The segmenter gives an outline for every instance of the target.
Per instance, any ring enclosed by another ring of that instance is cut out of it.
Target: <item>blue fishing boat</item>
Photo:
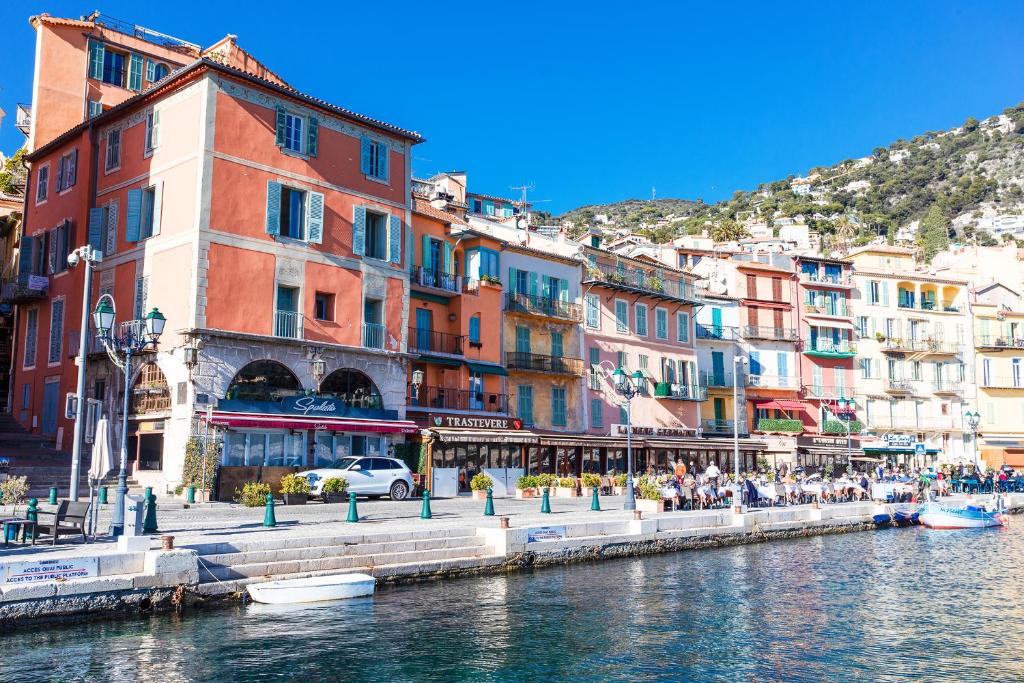
[[[933,501],[929,501],[921,505],[919,517],[922,524],[930,529],[955,529],[1000,527],[1008,525],[1008,519],[1002,505],[1002,500],[1000,496],[996,501],[994,508],[990,510],[983,506],[972,504],[956,507],[946,506]]]
[[[876,525],[884,527],[893,526],[907,526],[919,524],[918,504],[909,503],[902,503],[900,504],[891,504],[885,506],[885,512],[874,515],[873,520]]]

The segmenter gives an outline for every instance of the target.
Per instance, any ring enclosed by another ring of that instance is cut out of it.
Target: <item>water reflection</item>
[[[1,638],[0,680],[77,680],[260,681],[269,680],[352,681],[749,680],[819,681],[824,680],[1023,680],[1024,668],[1014,651],[1024,632],[1019,595],[1024,585],[1016,560],[1024,550],[1024,532],[1017,527],[1002,532],[932,532],[914,529],[802,539],[789,542],[612,561],[508,575],[386,589],[374,597],[319,606],[250,606],[138,621],[114,622],[21,632]]]

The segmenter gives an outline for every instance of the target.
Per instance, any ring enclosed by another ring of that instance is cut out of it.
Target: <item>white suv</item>
[[[396,459],[383,457],[353,457],[344,457],[331,468],[323,468],[297,473],[307,479],[310,485],[312,495],[321,496],[324,482],[328,479],[334,477],[345,479],[348,483],[348,492],[371,497],[389,496],[394,500],[401,500],[407,498],[413,490],[413,482],[411,472],[404,462]]]

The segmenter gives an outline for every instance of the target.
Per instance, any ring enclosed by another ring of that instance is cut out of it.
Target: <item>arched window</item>
[[[369,377],[358,370],[343,368],[334,371],[323,380],[320,386],[320,395],[334,396],[350,407],[381,409],[383,405],[381,397],[377,388]]]
[[[268,360],[253,361],[243,367],[234,377],[227,390],[226,399],[231,400],[260,401],[279,401],[285,397],[302,394],[302,385],[290,370],[279,362]]]
[[[481,318],[480,314],[474,314],[469,321],[469,342],[480,344]]]
[[[131,401],[131,413],[135,415],[169,410],[171,404],[169,388],[165,376],[155,363],[147,363],[141,367],[133,387]]]
[[[168,75],[169,71],[169,67],[165,64],[161,63],[157,63],[154,68],[154,76],[153,83],[161,80]]]

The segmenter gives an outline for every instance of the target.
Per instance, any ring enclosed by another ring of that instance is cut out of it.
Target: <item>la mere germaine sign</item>
[[[693,436],[695,430],[687,428],[668,427],[660,426],[643,426],[633,425],[631,431],[632,435],[637,436],[684,437]],[[612,424],[610,434],[612,436],[623,436],[627,434],[627,426],[622,424]]]

